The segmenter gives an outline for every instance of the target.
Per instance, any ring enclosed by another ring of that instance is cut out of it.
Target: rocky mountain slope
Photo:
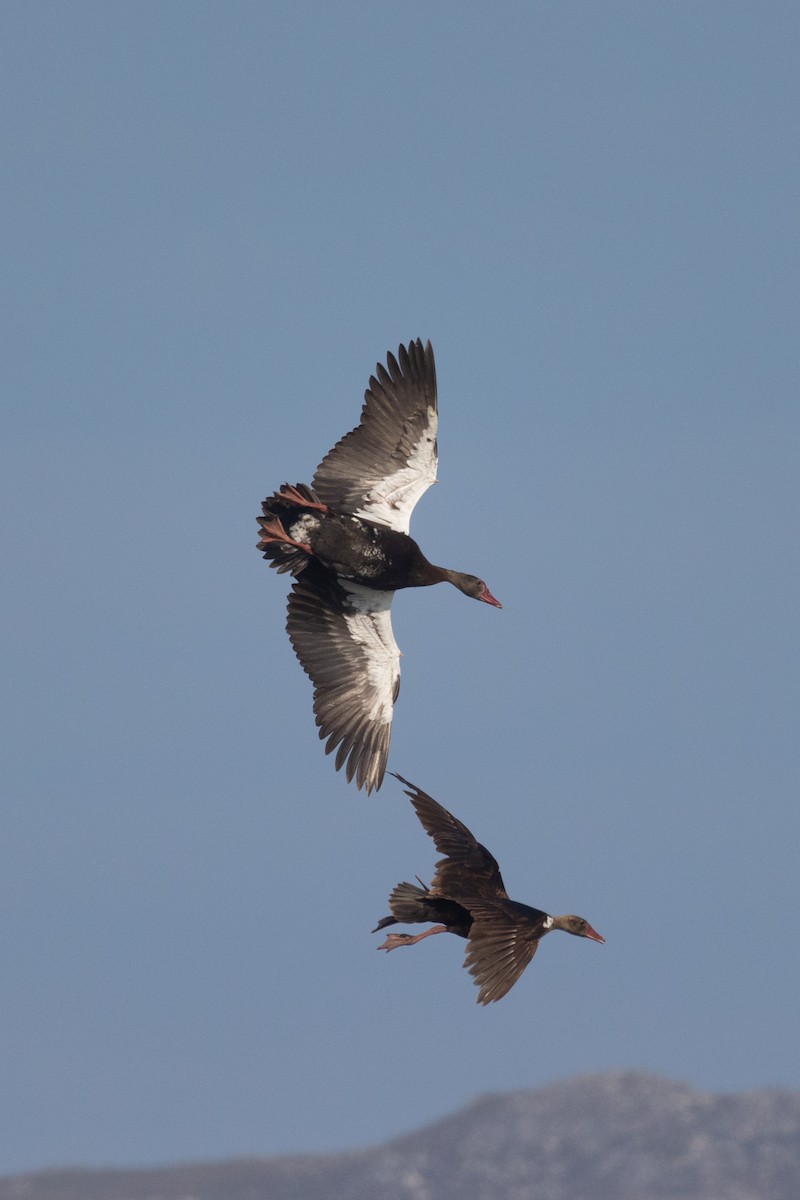
[[[386,1144],[354,1152],[243,1160],[143,1170],[70,1170],[48,1171],[0,1179],[0,1200],[797,1200],[800,1195],[800,1093],[777,1090],[725,1095],[703,1094],[688,1086],[641,1073],[612,1072],[572,1079],[535,1090],[485,1096],[448,1118]]]

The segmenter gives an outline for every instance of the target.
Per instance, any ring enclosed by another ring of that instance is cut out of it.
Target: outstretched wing
[[[530,923],[521,923],[501,907],[471,903],[468,908],[474,920],[469,935],[465,964],[479,989],[477,1003],[485,1005],[501,999],[515,983],[533,958],[539,943],[536,931]]]
[[[465,825],[423,791],[399,775],[394,775],[405,787],[421,823],[434,842],[437,850],[446,856],[436,864],[436,873],[431,885],[431,891],[447,898],[462,902],[466,899],[489,899],[506,898],[506,892],[497,862],[486,848],[477,841]]]
[[[380,787],[385,772],[390,742],[393,707],[400,688],[399,649],[393,636],[390,614],[393,592],[380,592],[346,581],[340,581],[318,564],[311,563],[294,584],[288,600],[287,631],[299,661],[314,684],[314,709],[321,739],[327,738],[326,754],[337,748],[335,764],[337,770],[346,764],[346,777],[368,792]]]
[[[424,348],[420,339],[400,347],[397,359],[389,352],[386,369],[379,363],[366,392],[359,425],[343,437],[325,457],[314,475],[313,486],[320,499],[335,509],[408,534],[411,512],[419,499],[436,478],[438,413],[434,356],[430,341]]]

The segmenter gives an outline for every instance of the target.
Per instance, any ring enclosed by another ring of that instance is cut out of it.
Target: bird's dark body
[[[415,924],[431,922],[444,924],[448,931],[464,938],[468,937],[474,919],[470,910],[472,906],[480,905],[514,921],[529,930],[531,934],[540,937],[550,931],[544,927],[548,914],[543,911],[505,897],[462,896],[463,903],[408,883],[401,883],[395,888],[390,897],[391,916],[382,919],[373,932],[393,924]]]
[[[448,931],[464,938],[468,937],[473,920],[468,910],[460,904],[445,897],[432,894],[430,889],[403,882],[397,885],[390,896],[391,915],[384,918],[380,921],[373,932],[395,924],[413,924],[433,922],[445,925]]]
[[[514,984],[533,957],[542,938],[555,928],[600,942],[605,941],[585,919],[574,914],[554,915],[508,898],[497,862],[462,822],[415,785],[396,775],[405,788],[421,823],[443,857],[436,865],[435,877],[429,887],[404,882],[397,884],[389,896],[390,915],[382,919],[373,932],[398,924],[436,924],[420,934],[390,933],[379,949],[390,951],[399,947],[413,945],[434,934],[449,932],[468,940],[465,964],[479,987],[478,1003],[485,1004],[501,999]]]
[[[293,504],[277,494],[263,504],[265,516],[279,518],[292,540],[309,545],[316,560],[337,576],[379,591],[393,591],[416,586],[424,586],[434,581],[430,574],[434,569],[424,556],[415,540],[410,535],[377,525],[358,517],[339,513],[332,509],[321,513]],[[292,549],[278,543],[268,548],[274,550],[276,558]],[[292,573],[300,574],[302,568]]]

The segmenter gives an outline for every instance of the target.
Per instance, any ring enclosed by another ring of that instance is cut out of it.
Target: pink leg
[[[307,499],[294,487],[288,484],[284,484],[278,492],[278,496],[296,505],[325,513],[329,512],[329,506],[325,504],[311,501]]]
[[[437,925],[417,935],[412,935],[401,933],[392,933],[388,935],[386,940],[378,949],[387,951],[404,946],[409,946],[414,944],[429,936],[447,931],[446,925]]]
[[[294,547],[312,556],[313,551],[310,545],[298,542],[289,537],[279,519],[275,518],[270,521],[263,518],[259,519],[263,534],[261,545],[265,545],[274,542],[280,542]]]

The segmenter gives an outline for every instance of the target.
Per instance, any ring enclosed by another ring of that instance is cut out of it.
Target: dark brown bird
[[[395,924],[439,923],[418,935],[390,933],[379,949],[389,951],[402,946],[410,946],[435,933],[450,932],[468,940],[465,964],[480,990],[476,1001],[484,1005],[499,1000],[507,993],[533,958],[541,939],[552,930],[558,929],[602,943],[606,940],[583,918],[573,915],[556,916],[508,899],[497,862],[485,847],[478,843],[466,826],[424,792],[398,774],[394,775],[405,787],[420,821],[444,858],[436,864],[434,879],[428,888],[404,882],[397,885],[388,899],[392,914],[380,920],[373,933]]]
[[[430,342],[424,347],[419,339],[387,356],[387,368],[379,364],[366,392],[359,425],[340,440],[317,467],[312,486],[286,484],[262,504],[260,551],[273,567],[296,577],[288,601],[287,631],[300,663],[314,684],[314,713],[327,754],[338,747],[334,765],[368,792],[381,786],[388,756],[393,708],[400,688],[399,650],[392,631],[390,610],[395,590],[447,581],[469,596],[501,608],[482,579],[430,564],[408,532],[410,516],[417,501],[436,479],[438,410],[434,356]]]

